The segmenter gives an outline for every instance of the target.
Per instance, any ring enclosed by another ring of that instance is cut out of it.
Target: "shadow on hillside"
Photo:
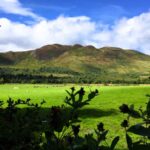
[[[82,118],[89,118],[89,117],[93,118],[97,118],[105,116],[111,116],[119,114],[118,113],[118,111],[114,109],[105,110],[92,108],[87,108],[79,110],[79,116]]]

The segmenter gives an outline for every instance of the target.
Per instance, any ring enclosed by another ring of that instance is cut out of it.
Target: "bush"
[[[146,107],[144,111],[141,107],[139,110],[136,110],[134,109],[134,105],[129,106],[125,104],[124,103],[121,107],[120,105],[120,111],[123,113],[127,114],[127,119],[124,120],[121,124],[121,126],[125,128],[126,135],[126,139],[128,147],[129,150],[149,150],[150,148],[150,95],[147,95],[149,99],[148,104],[147,102]],[[130,120],[132,118],[136,118],[140,119],[140,122],[136,124],[132,125],[129,126]],[[141,138],[139,140],[134,142],[129,134],[130,133],[132,133],[137,135]]]
[[[0,149],[5,150],[100,150],[98,149],[105,150],[113,150],[119,140],[118,136],[114,138],[110,146],[103,144],[107,139],[108,130],[105,130],[103,122],[97,125],[97,129],[95,129],[95,134],[87,134],[81,137],[79,133],[80,131],[80,123],[78,110],[87,105],[88,105],[91,100],[98,94],[97,90],[93,91],[88,94],[87,99],[84,99],[85,92],[83,88],[77,91],[72,87],[71,90],[67,91],[68,95],[65,100],[65,103],[71,107],[69,108],[63,105],[61,106],[54,106],[50,108],[45,110],[41,107],[45,102],[44,100],[39,104],[33,104],[30,99],[24,100],[19,99],[15,101],[9,98],[7,102],[7,106],[0,100]],[[21,105],[27,106],[23,108],[18,107]]]
[[[53,106],[50,108],[43,108],[42,106],[46,101],[42,101],[40,104],[32,103],[30,99],[23,100],[19,99],[15,101],[9,98],[6,105],[3,101],[0,101],[0,150],[111,150],[115,149],[115,147],[119,140],[119,136],[117,136],[112,140],[111,144],[106,145],[108,130],[106,130],[104,125],[101,121],[97,126],[94,133],[90,134],[87,133],[83,136],[80,135],[80,124],[81,120],[79,120],[80,114],[78,110],[89,104],[92,99],[98,95],[98,90],[92,91],[86,96],[83,88],[77,91],[73,87],[68,91],[66,91],[68,95],[64,102],[68,105],[57,106]],[[125,130],[126,139],[127,145],[129,150],[150,150],[150,95],[146,95],[149,99],[145,109],[141,108],[139,110],[135,110],[133,105],[122,104],[119,108],[121,112],[127,115],[127,118],[120,124]],[[133,118],[138,119],[139,123],[131,125],[129,121]],[[135,134],[140,137],[138,140],[134,141],[131,134]],[[23,104],[25,107],[21,108]]]

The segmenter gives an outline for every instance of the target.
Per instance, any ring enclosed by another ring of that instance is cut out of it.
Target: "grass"
[[[82,134],[85,133],[89,133],[93,132],[96,127],[97,123],[102,122],[104,122],[105,126],[105,128],[110,130],[109,137],[108,136],[109,140],[110,138],[118,135],[122,138],[118,145],[119,148],[123,149],[126,147],[125,138],[124,130],[122,129],[120,125],[122,121],[127,117],[120,113],[118,107],[122,104],[124,103],[129,104],[134,104],[136,108],[139,108],[140,106],[144,106],[147,101],[146,94],[150,94],[150,86],[106,86],[96,85],[92,85],[90,86],[84,86],[87,94],[90,90],[98,89],[99,91],[99,95],[90,102],[90,104],[80,111],[82,122],[81,126],[82,130]],[[20,84],[3,84],[5,85],[0,85],[0,100],[6,100],[10,97],[14,99],[18,99],[19,98],[23,99],[30,98],[35,102],[39,102],[43,100],[43,98],[47,102],[44,106],[44,107],[48,107],[54,105],[59,105],[63,104],[63,100],[64,100],[66,95],[67,95],[65,90],[66,90],[73,86],[73,85],[42,85]],[[78,90],[81,86],[74,85]]]

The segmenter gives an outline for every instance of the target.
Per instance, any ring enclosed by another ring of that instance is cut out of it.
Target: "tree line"
[[[135,75],[130,74],[126,76],[124,76],[113,74],[108,75],[106,74],[97,74],[92,72],[90,73],[81,73],[75,72],[71,70],[63,68],[57,68],[59,67],[53,68],[46,68],[42,67],[44,68],[34,69],[30,69],[10,68],[0,68],[0,83],[34,83],[32,84],[41,83],[52,83],[56,84],[67,83],[71,83],[90,84],[115,84],[150,84],[150,77],[142,78],[144,79],[139,78]],[[133,78],[133,76],[135,77],[137,78]]]

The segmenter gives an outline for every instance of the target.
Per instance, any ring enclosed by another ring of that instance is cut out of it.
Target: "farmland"
[[[47,102],[42,106],[44,107],[57,106],[63,104],[64,104],[64,100],[67,95],[66,91],[64,90],[68,90],[73,86],[78,90],[81,86],[85,88],[86,93],[88,93],[92,90],[97,89],[99,90],[99,95],[91,101],[89,105],[80,110],[80,114],[82,121],[81,127],[82,131],[82,133],[89,133],[93,132],[96,127],[97,123],[102,122],[104,122],[106,128],[110,130],[109,136],[111,136],[109,138],[113,137],[116,135],[120,135],[118,136],[124,137],[125,134],[123,129],[122,129],[120,125],[122,120],[126,118],[124,117],[127,117],[120,113],[118,108],[121,104],[125,103],[131,105],[129,104],[134,104],[136,109],[137,108],[141,107],[139,106],[144,106],[147,101],[147,97],[144,95],[149,94],[150,94],[150,86],[141,85],[139,86],[112,86],[92,85],[61,85],[27,84],[2,84],[4,85],[0,85],[0,100],[1,100],[5,101],[10,97],[16,100],[17,98],[24,99],[30,98],[35,102],[40,103],[43,99]],[[120,141],[118,145],[120,147],[126,147],[126,143]],[[124,138],[120,139],[123,140]]]

